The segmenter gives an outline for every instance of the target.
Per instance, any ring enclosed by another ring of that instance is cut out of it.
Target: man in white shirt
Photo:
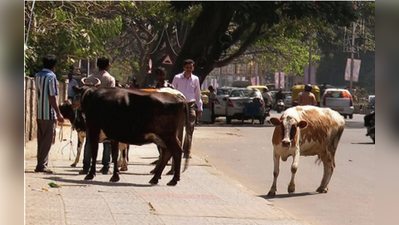
[[[77,80],[73,78],[73,74],[71,73],[69,73],[68,76],[68,90],[67,95],[68,93],[68,99],[72,100],[70,101],[72,102],[75,95],[75,91],[73,89],[74,86],[78,86],[79,84]]]
[[[191,136],[193,135],[195,120],[196,122],[196,116],[198,117],[198,119],[202,117],[203,103],[201,97],[200,82],[198,77],[192,73],[194,70],[194,61],[190,59],[186,59],[183,63],[184,72],[181,73],[174,76],[172,83],[176,90],[178,90],[184,94],[187,100],[191,102],[195,102],[197,107],[198,115],[196,115],[194,104],[190,111],[190,118],[189,118],[191,130]],[[179,137],[181,141],[182,139],[183,133],[181,129],[181,132],[179,132]]]
[[[96,77],[102,82],[97,88],[106,87],[115,87],[115,78],[110,75],[108,71],[110,67],[109,59],[105,57],[100,57],[97,61],[98,71],[93,73],[86,79],[85,83],[96,83]],[[83,169],[78,174],[87,174],[89,171],[91,160],[91,151],[90,142],[88,138],[89,136],[87,133],[86,140],[84,149],[83,164]],[[111,147],[110,142],[106,141],[103,144],[103,157],[102,161],[103,167],[99,170],[104,174],[108,174],[110,161]]]

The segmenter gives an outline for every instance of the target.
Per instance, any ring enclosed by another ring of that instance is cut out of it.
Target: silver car
[[[350,119],[354,118],[353,117],[354,108],[353,104],[353,100],[352,96],[349,91],[345,89],[335,88],[329,88],[324,91],[324,92],[321,103],[321,106],[330,108],[338,112],[345,117],[345,119],[349,116]]]
[[[230,124],[232,119],[237,119],[241,120],[250,119],[259,119],[260,124],[263,124],[266,118],[266,111],[265,106],[262,95],[258,89],[237,88],[232,90],[227,99],[226,122],[228,124]],[[252,108],[251,111],[253,112],[247,112],[251,102],[252,103],[257,101],[259,103],[253,104],[259,108]],[[245,107],[247,104],[247,108]]]

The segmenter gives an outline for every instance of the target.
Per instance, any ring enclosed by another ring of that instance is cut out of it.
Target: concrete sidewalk
[[[155,145],[131,146],[129,154],[130,159],[128,171],[119,173],[121,180],[116,183],[109,182],[111,175],[103,175],[99,172],[93,181],[84,181],[84,175],[77,175],[82,166],[81,160],[76,168],[71,167],[76,149],[76,132],[73,136],[75,142],[71,153],[69,146],[61,152],[61,148],[68,142],[58,140],[58,133],[56,142],[52,147],[50,159],[50,167],[55,174],[33,173],[36,163],[36,140],[27,143],[25,150],[25,218],[26,224],[121,224],[193,224],[306,224],[306,222],[297,220],[286,212],[280,209],[275,208],[267,200],[254,196],[237,182],[229,179],[194,155],[190,162],[189,168],[181,175],[181,179],[177,186],[171,187],[166,185],[172,176],[163,175],[158,185],[152,186],[148,183],[152,176],[149,172],[155,167],[149,164],[159,156]],[[101,162],[102,144],[100,144],[97,168],[101,169]],[[63,132],[64,138],[69,138],[70,127],[64,127]],[[57,188],[49,187],[49,182],[55,182],[61,186]],[[191,151],[195,153],[195,142]],[[164,173],[170,169],[166,166]]]

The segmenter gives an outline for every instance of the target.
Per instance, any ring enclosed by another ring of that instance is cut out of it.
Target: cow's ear
[[[277,126],[281,124],[281,120],[277,118],[273,117],[271,119],[270,117],[270,122],[275,126]]]
[[[83,90],[83,88],[76,85],[77,86],[74,86],[72,87],[75,92],[77,93],[81,93]]]
[[[299,128],[302,129],[306,127],[307,127],[308,123],[307,122],[302,120],[302,121],[299,122],[298,125]]]

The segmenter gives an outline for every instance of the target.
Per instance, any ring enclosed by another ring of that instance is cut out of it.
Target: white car
[[[214,109],[215,117],[224,117],[226,116],[227,98],[232,90],[235,88],[233,87],[220,87],[222,88],[217,88],[216,93],[216,98],[214,104]]]
[[[351,120],[353,117],[354,108],[353,104],[353,100],[352,96],[348,90],[339,88],[329,88],[325,90],[321,100],[321,106],[330,108],[338,112],[345,117],[345,120],[348,116]]]
[[[258,89],[241,88],[237,88],[232,90],[227,99],[226,122],[228,124],[230,124],[232,119],[244,120],[253,118],[258,119],[260,124],[264,124],[265,119],[267,115],[267,113],[263,99],[262,95]],[[251,110],[247,112],[245,106],[252,103],[258,100],[257,108],[251,108]],[[255,113],[257,115],[251,115]]]

